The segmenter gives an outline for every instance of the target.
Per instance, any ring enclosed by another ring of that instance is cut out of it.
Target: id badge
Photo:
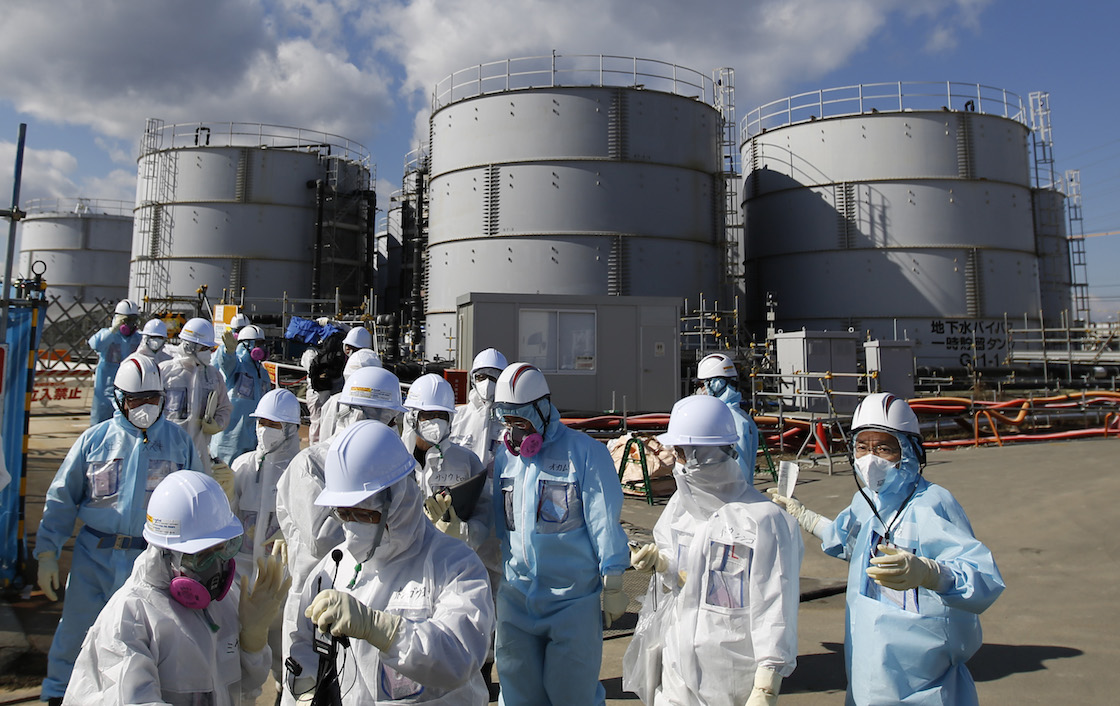
[[[98,500],[114,496],[118,493],[119,477],[122,459],[114,459],[103,462],[90,464],[89,473],[89,478],[92,500]]]
[[[245,398],[254,398],[255,379],[252,376],[245,373],[238,373],[238,377],[234,392],[237,396]]]
[[[734,610],[743,608],[746,603],[746,591],[749,584],[749,569],[752,550],[749,546],[712,541],[709,545],[707,568],[707,588],[705,594],[705,603],[710,606]]]

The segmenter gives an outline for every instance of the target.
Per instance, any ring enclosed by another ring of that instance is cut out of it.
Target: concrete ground
[[[1117,470],[1120,445],[1114,438],[931,452],[926,477],[950,489],[967,511],[976,533],[993,551],[1009,589],[982,617],[985,643],[969,664],[983,703],[1047,704],[1060,703],[1115,703],[1120,686],[1120,611],[1116,609],[1120,572],[1120,475]],[[799,667],[783,684],[781,704],[842,704],[844,700],[843,635],[844,599],[841,593],[847,565],[824,555],[812,537],[805,534],[806,550],[802,571],[803,602],[799,614]],[[24,597],[12,591],[0,603],[0,704],[31,703],[37,698],[46,652],[60,611],[36,588]],[[86,417],[32,417],[27,498],[27,542],[32,548],[45,490],[72,441],[86,426]],[[796,496],[810,508],[831,517],[848,503],[855,486],[849,471],[830,476],[820,467],[803,469]],[[635,617],[628,613],[620,630],[607,631],[601,676],[611,704],[636,703],[638,698],[621,690],[622,661]],[[627,498],[622,516],[628,532],[637,539],[646,539],[665,502],[650,507],[637,498]],[[635,595],[642,591],[641,577],[628,571],[626,588]],[[257,704],[272,704],[268,689]],[[68,567],[69,551],[63,551],[63,572]],[[771,483],[759,481],[758,487],[764,491]]]

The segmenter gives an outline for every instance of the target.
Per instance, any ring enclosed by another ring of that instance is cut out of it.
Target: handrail
[[[75,198],[56,198],[33,199],[26,202],[23,210],[28,215],[41,214],[78,215],[76,216],[95,215],[132,216],[135,206],[135,202],[115,199]]]
[[[694,98],[710,105],[715,105],[715,84],[711,77],[691,69],[659,60],[610,55],[562,55],[554,53],[547,55],[512,58],[481,64],[458,70],[438,82],[433,89],[431,104],[433,113],[443,107],[463,99],[514,90],[545,87],[578,86],[612,86],[656,90]]]
[[[288,149],[326,151],[327,155],[336,156],[356,162],[368,168],[373,164],[369,150],[361,144],[347,138],[329,133],[301,128],[269,124],[234,122],[194,122],[164,125],[153,131],[162,134],[159,140],[151,140],[149,145],[141,151],[141,158],[150,153],[170,149],[197,147],[266,147]]]
[[[740,129],[744,140],[768,130],[813,120],[870,113],[885,113],[946,110],[998,115],[1028,125],[1028,114],[1020,96],[999,88],[978,84],[951,82],[904,82],[900,81],[853,85],[823,89],[799,94],[767,103],[749,112],[741,122]]]

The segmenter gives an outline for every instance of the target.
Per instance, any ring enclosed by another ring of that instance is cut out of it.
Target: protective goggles
[[[678,454],[683,458],[685,466],[702,466],[722,463],[728,460],[737,458],[737,453],[733,446],[701,446],[679,445],[675,447]]]
[[[194,554],[184,554],[179,564],[184,568],[199,573],[205,572],[214,565],[215,561],[227,561],[235,557],[241,548],[243,541],[243,536],[239,535],[220,544]]]
[[[122,404],[129,408],[148,404],[153,405],[159,405],[165,397],[163,391],[145,391],[134,393],[120,392]]]
[[[332,514],[338,521],[343,523],[354,522],[368,524],[379,524],[382,519],[382,511],[351,507],[347,508],[341,507],[332,509]]]

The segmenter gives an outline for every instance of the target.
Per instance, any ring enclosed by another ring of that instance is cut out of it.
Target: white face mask
[[[257,443],[257,450],[263,454],[269,453],[277,449],[283,444],[287,437],[286,432],[282,429],[277,429],[263,425],[258,423],[256,431]]]
[[[448,432],[449,423],[445,420],[441,419],[433,419],[427,420],[419,421],[417,429],[418,436],[431,444],[437,444],[441,442]]]
[[[148,349],[154,352],[159,352],[164,346],[166,342],[166,339],[157,337],[148,338],[146,342]]]
[[[854,460],[855,469],[859,478],[868,489],[876,493],[880,492],[890,471],[896,467],[894,463],[874,454],[869,453]]]
[[[201,364],[206,365],[210,365],[212,352],[208,349],[205,350],[200,350],[195,353],[196,358]]]
[[[344,543],[347,551],[361,563],[368,561],[382,541],[385,530],[385,518],[383,514],[381,523],[373,524],[361,522],[342,522],[342,527],[345,539]]]
[[[489,378],[487,378],[481,382],[475,382],[475,388],[478,394],[485,400],[493,403],[496,386],[496,381]]]
[[[135,426],[140,429],[147,429],[158,420],[161,410],[161,405],[144,404],[128,411],[128,420]]]

